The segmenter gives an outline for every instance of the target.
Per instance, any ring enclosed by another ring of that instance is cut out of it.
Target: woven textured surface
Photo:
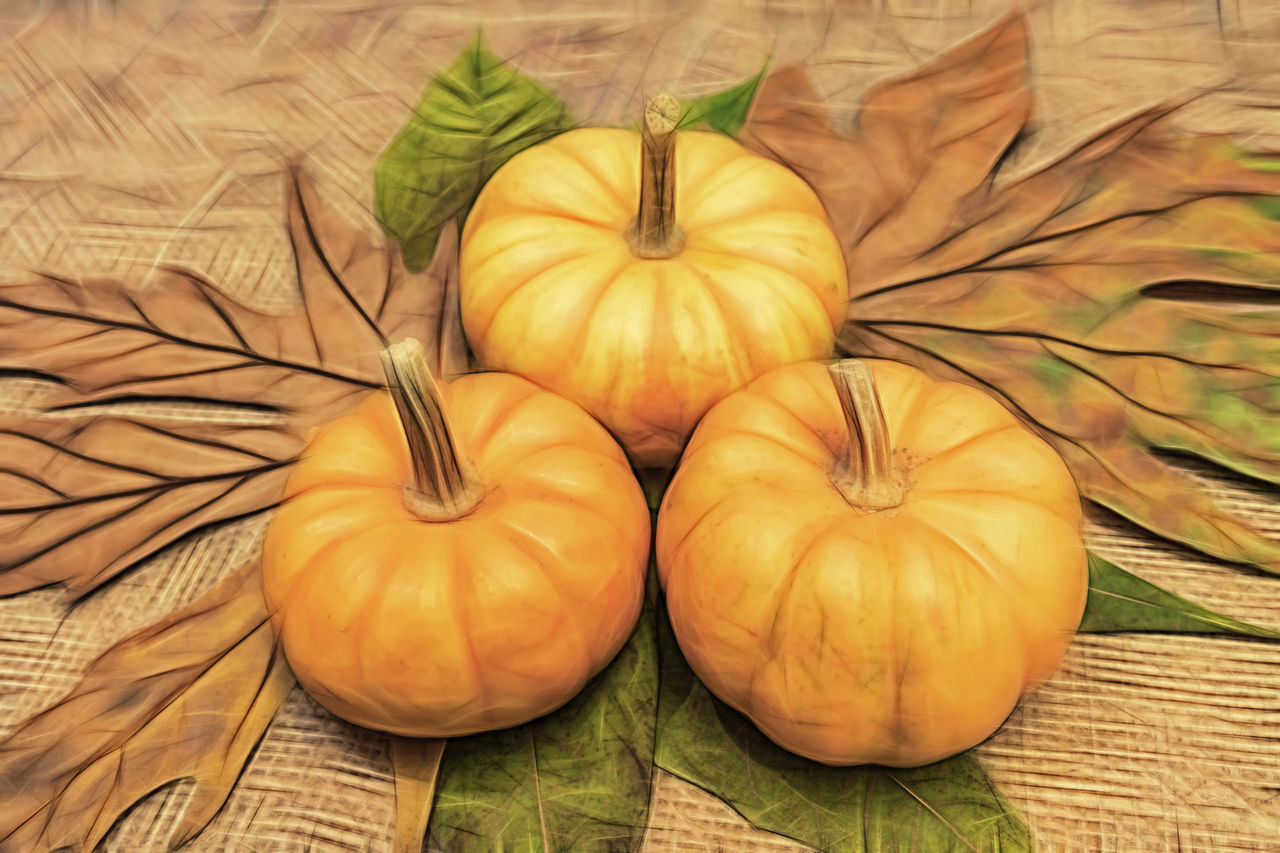
[[[352,217],[371,204],[373,162],[410,110],[429,75],[449,61],[480,24],[495,52],[552,86],[578,116],[609,124],[631,119],[643,93],[666,89],[687,97],[721,88],[756,72],[764,59],[813,62],[819,84],[846,119],[868,83],[910,67],[998,17],[1006,4],[947,0],[911,2],[660,2],[448,3],[314,2],[173,4],[122,0],[115,3],[4,4],[0,9],[0,280],[24,280],[31,270],[117,277],[144,287],[157,261],[193,268],[259,307],[280,306],[293,273],[280,205],[286,160],[299,157],[319,182],[351,196]],[[1280,836],[1280,647],[1218,638],[1079,637],[1059,675],[1027,701],[980,753],[996,781],[1028,819],[1043,850],[1262,850]],[[1066,1],[1032,9],[1036,126],[1015,167],[1037,163],[1101,124],[1168,95],[1214,86],[1183,118],[1190,130],[1233,132],[1252,144],[1280,147],[1280,3]],[[223,811],[193,850],[389,850],[392,815],[390,764],[384,739],[336,721],[295,690]],[[68,614],[55,590],[0,601],[0,733],[69,690],[92,658],[117,639],[199,594],[260,543],[263,521],[251,519],[171,549]],[[1092,523],[1089,543],[1103,555],[1161,585],[1235,617],[1280,629],[1280,581],[1218,567],[1110,520]],[[660,775],[654,793],[646,850],[785,850],[798,845],[750,828],[728,807],[674,777]],[[106,841],[113,850],[162,849],[186,798],[181,784],[147,799]],[[1226,488],[1280,536],[1280,500],[1274,492],[1206,481],[1206,488]],[[34,382],[0,382],[0,407],[22,406],[41,391]]]

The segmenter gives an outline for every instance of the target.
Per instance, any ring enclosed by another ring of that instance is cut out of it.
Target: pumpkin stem
[[[410,453],[412,468],[411,482],[404,486],[405,506],[424,520],[439,521],[451,519],[466,514],[478,503],[482,490],[478,481],[465,472],[456,450],[437,385],[428,367],[422,345],[415,339],[409,338],[389,346],[382,354],[382,365],[398,412]]]
[[[845,359],[829,366],[829,371],[843,410],[848,430],[849,444],[845,470],[837,485],[842,494],[852,505],[870,510],[883,509],[899,505],[905,497],[906,485],[900,469],[894,463],[888,428],[871,369],[866,362],[858,359]]]
[[[629,235],[630,248],[635,256],[645,258],[669,258],[679,253],[684,244],[684,235],[675,218],[675,171],[676,130],[680,116],[680,103],[669,94],[661,94],[649,99],[645,108],[641,134],[640,196],[638,216]]]

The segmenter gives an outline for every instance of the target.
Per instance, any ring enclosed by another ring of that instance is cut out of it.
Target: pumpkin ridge
[[[589,339],[596,315],[603,300],[604,295],[612,286],[619,275],[635,262],[629,255],[625,259],[607,274],[601,278],[602,284],[590,309],[579,325],[572,342],[566,350],[566,363],[582,365],[586,343]]]
[[[809,539],[795,557],[789,560],[790,564],[781,583],[775,604],[770,609],[775,613],[768,636],[764,639],[768,649],[761,666],[757,667],[756,676],[768,661],[776,660],[783,661],[778,656],[781,639],[778,635],[779,617],[795,592],[796,582],[805,560],[827,535],[845,525],[849,520],[844,513],[835,513],[831,516],[805,526],[803,538]],[[754,683],[756,679],[753,675],[749,701],[754,711],[755,703]]]
[[[509,236],[503,232],[513,229],[501,228],[494,228],[505,240],[495,247],[486,247],[490,251],[477,263],[463,274],[465,278],[473,279],[478,275],[477,268],[483,273],[486,266],[510,266],[512,262],[501,257],[506,254],[524,247],[531,238],[527,235]],[[562,255],[546,267],[529,275],[538,275],[557,264],[582,257],[583,252],[564,251],[562,246]],[[459,253],[460,258],[464,256],[469,246],[475,239],[474,233],[469,233],[468,237]],[[487,221],[475,226],[476,231],[489,225]],[[503,279],[507,276],[493,275],[488,277],[492,279]],[[464,287],[459,291],[461,295],[472,288]],[[556,218],[548,214],[540,218]],[[529,217],[510,217],[514,218],[531,218]]]
[[[883,761],[891,761],[909,741],[908,723],[903,715],[903,691],[908,672],[907,667],[911,657],[911,648],[914,626],[908,622],[903,641],[890,644],[889,656],[885,665],[886,683],[891,685],[889,692],[889,708],[878,722],[879,726],[889,734],[890,744],[887,748],[882,746],[874,750]],[[892,608],[888,633],[892,636],[901,636],[899,626],[904,622],[903,615],[897,608]]]
[[[680,538],[670,549],[666,549],[672,556],[672,562],[678,562],[678,555],[687,541],[697,530],[706,519],[710,515],[722,505],[737,496],[735,492],[728,492],[715,500],[713,504],[700,514],[696,520],[688,526]],[[669,571],[663,570],[660,565],[660,572],[663,576],[669,575]]]
[[[338,489],[346,490],[391,491],[397,490],[401,487],[387,484],[364,483],[315,482],[295,492],[289,493],[283,501],[292,501],[303,497]]]
[[[757,210],[745,210],[736,212],[710,222],[699,222],[686,231],[687,242],[686,247],[693,243],[704,230],[716,228],[726,224],[731,224],[741,219],[759,215]]]
[[[741,227],[744,221],[755,219],[767,221],[781,214],[808,219],[813,223],[831,229],[829,219],[822,213],[804,208],[788,207],[779,210],[774,206],[779,202],[775,199],[769,199],[769,206],[734,213],[725,218],[698,224],[693,233],[712,242],[716,242],[714,232],[724,231],[729,224]],[[732,253],[722,250],[709,250],[728,254]]]
[[[1021,596],[1010,584],[967,547],[943,528],[922,518],[915,518],[917,529],[924,528],[927,536],[931,534],[934,542],[942,542],[944,546],[960,553],[998,588],[1004,605],[1000,608],[1012,630],[1015,641],[1000,648],[1002,654],[1016,655],[1017,665],[1014,669],[1015,687],[1010,703],[1002,706],[1001,720],[1007,718],[1022,700],[1025,686],[1031,673],[1031,656],[1041,651],[1041,647],[1031,645],[1029,640],[1034,632],[1028,630],[1026,609],[1015,604]],[[894,752],[919,755],[910,739],[899,737]],[[906,655],[897,666],[901,682],[906,678]],[[899,705],[895,705],[893,717],[899,724],[905,723]],[[994,560],[1004,567],[1008,565],[1000,555],[993,553]],[[978,740],[968,743],[963,748],[974,746],[995,732],[991,732]],[[916,542],[898,536],[899,548],[907,541]],[[905,725],[896,727],[905,734]],[[959,573],[953,571],[952,577],[960,577]],[[996,687],[1004,688],[1008,686],[996,683]],[[899,756],[894,761],[902,761]]]
[[[931,386],[927,383],[915,383],[915,389],[904,412],[897,417],[896,424],[887,424],[891,430],[891,447],[894,451],[900,449],[909,454],[911,449],[901,445],[898,439],[906,426],[922,416]],[[886,360],[877,360],[867,359],[872,364],[874,376],[876,366]],[[912,370],[916,369],[899,362],[893,361],[889,363],[905,366]],[[910,473],[905,468],[903,473]],[[893,431],[896,426],[896,432]]]
[[[704,340],[723,341],[723,346],[706,360],[680,359],[677,363],[698,363],[700,377],[707,380],[703,385],[705,392],[699,396],[679,395],[680,415],[676,422],[690,425],[681,431],[688,435],[715,402],[750,380],[755,374],[743,370],[745,353],[750,349],[743,346],[740,330],[736,329],[714,287],[699,286],[688,281],[684,271],[692,272],[696,280],[703,277],[680,258],[672,258],[664,275],[654,274],[662,283],[655,293],[656,304],[661,304],[664,317],[676,314],[673,303],[679,304],[679,298],[668,296],[673,292],[684,292],[684,299],[698,312],[699,344]],[[662,329],[655,309],[653,335],[659,335]],[[668,335],[667,340],[678,341],[674,336]]]
[[[368,655],[377,651],[370,649],[370,637],[368,631],[356,631],[354,635],[355,653],[353,657],[358,678],[361,682],[368,681],[367,671]],[[382,608],[386,600],[386,596],[379,594],[368,594],[357,610],[352,615],[351,622],[356,625],[369,624],[370,616],[379,617],[383,615]],[[376,561],[371,574],[377,579],[373,589],[382,590],[391,589],[391,582],[404,566],[397,559],[390,559],[385,562]],[[373,530],[365,530],[360,535],[367,535],[372,539]]]
[[[967,561],[998,588],[1007,600],[1014,601],[1018,596],[1018,591],[1012,588],[1010,580],[993,570],[980,555],[949,532],[926,517],[913,514],[908,516],[917,528],[923,528],[926,534],[941,542],[950,549],[963,555]],[[1019,608],[1010,607],[1011,619],[1016,622],[1021,630],[1024,625],[1022,612]],[[1000,555],[993,552],[989,556],[1002,566],[1006,563]]]
[[[807,457],[791,445],[785,443],[781,437],[761,431],[746,428],[732,427],[720,427],[718,431],[724,436],[739,436],[743,438],[760,439],[774,446],[787,452],[802,462],[809,465],[822,464]],[[712,448],[717,446],[717,440],[700,443],[690,451],[683,456],[681,462],[694,456],[705,448]],[[770,488],[781,488],[808,491],[811,486],[788,486],[780,484],[770,484]]]
[[[497,306],[488,316],[478,334],[473,334],[468,330],[467,337],[472,341],[472,349],[478,353],[484,350],[490,333],[494,326],[499,315],[509,304],[513,296],[535,281],[540,279],[557,268],[566,264],[580,261],[589,255],[603,252],[606,250],[597,250],[586,254],[570,254],[531,274],[521,274],[520,278],[497,302]],[[611,281],[626,265],[622,264],[610,275],[603,278],[604,285],[601,289],[606,289]],[[491,290],[486,286],[485,290]]]
[[[568,492],[560,492],[554,485],[544,484],[539,474],[532,474],[523,466],[524,462],[546,451],[553,450],[562,451],[567,448],[595,459],[605,460],[631,475],[632,469],[624,460],[601,453],[595,448],[584,446],[581,440],[569,440],[545,445],[527,453],[521,457],[521,464],[509,474],[523,483],[535,482],[546,490],[572,502],[575,506],[580,506],[585,510],[590,509],[593,515],[598,507],[594,504],[578,504],[575,496]]]
[[[749,223],[751,219],[761,219],[767,224],[769,219],[775,219],[781,215],[788,219],[799,219],[810,225],[821,225],[827,232],[831,231],[831,220],[827,219],[826,209],[811,210],[800,207],[785,206],[780,210],[773,206],[766,206],[744,213],[733,214],[732,219],[725,219],[698,225],[698,235],[716,243],[716,232],[734,230],[723,226],[731,222],[741,229],[744,220]],[[771,200],[771,205],[777,204],[777,201]]]
[[[280,599],[280,604],[273,608],[273,616],[278,612],[281,623],[277,633],[288,657],[290,636],[288,632],[289,612],[299,601],[310,602],[318,584],[331,581],[330,562],[334,553],[353,539],[360,537],[367,531],[377,530],[384,526],[390,526],[390,521],[359,530],[347,535],[339,535],[309,558],[308,562],[309,571],[300,571],[287,592]],[[364,590],[356,589],[351,594],[364,594]],[[289,607],[284,607],[284,602],[290,602]]]
[[[734,152],[735,156],[721,160],[703,174],[695,176],[680,175],[679,147],[677,147],[677,206],[699,208],[707,203],[706,195],[724,192],[723,188],[710,186],[715,178],[729,167],[759,158],[746,152]],[[688,138],[689,134],[699,132],[698,131],[678,131],[677,146],[680,139]],[[768,198],[757,198],[757,202],[773,202]],[[756,165],[748,162],[748,167]]]
[[[749,220],[753,218],[767,218],[776,212],[775,208],[757,208],[739,211],[715,220],[698,222],[696,226],[690,231],[690,237],[709,231],[717,230],[732,224],[739,224],[743,220]],[[829,220],[803,208],[790,207],[784,208],[785,212],[809,217],[830,227]],[[769,205],[775,205],[788,198],[784,196],[781,201],[775,197],[768,200]]]
[[[377,460],[364,459],[364,463],[377,462],[378,468],[371,471],[367,464],[356,470],[347,470],[345,474],[356,479],[343,478],[341,482],[333,482],[333,476],[343,471],[322,455],[319,461],[311,451],[316,440],[323,439],[331,441],[334,431],[358,429],[368,438],[378,438],[382,436],[381,428],[367,424],[369,404],[379,400],[378,394],[383,393],[383,402],[390,403],[390,397],[383,392],[375,392],[356,409],[318,429],[299,452],[294,470],[306,472],[310,484],[298,489],[296,475],[292,471],[281,497],[286,502],[316,489],[344,488],[375,489],[382,488],[385,474],[400,468],[401,461],[394,451],[389,452],[384,449],[376,451]]]
[[[679,555],[688,539],[696,532],[698,528],[710,514],[733,497],[733,493],[727,493],[718,498],[687,527],[673,546],[666,550],[671,556],[671,562],[679,562]],[[670,562],[666,568],[659,562],[659,574],[664,586],[667,578],[670,574],[669,568]],[[663,527],[660,512],[659,517],[659,526]]]
[[[680,554],[687,542],[707,520],[711,515],[731,500],[746,498],[745,502],[750,506],[758,501],[755,491],[762,490],[771,495],[781,490],[799,493],[811,493],[811,488],[806,486],[790,487],[779,484],[758,484],[754,486],[749,485],[735,490],[728,490],[708,507],[690,524],[674,545],[661,549],[670,556],[670,562],[664,566],[663,561],[658,564],[660,578],[665,586],[666,578],[671,576],[670,563],[678,563]],[[664,526],[659,516],[659,528]]]
[[[554,485],[544,483],[537,474],[531,475],[523,463],[547,451],[557,451],[562,452],[567,449],[574,450],[595,459],[605,459],[619,466],[625,466],[626,471],[630,474],[630,466],[617,459],[603,455],[593,448],[583,446],[579,439],[568,439],[544,445],[522,454],[519,459],[505,474],[508,487],[514,482],[526,484],[535,484],[544,491],[570,501],[575,508],[588,509],[595,515],[596,505],[578,504],[577,496],[568,492],[558,491]],[[534,499],[532,496],[520,498],[522,500]]]
[[[491,414],[484,426],[484,431],[478,435],[469,435],[464,447],[461,434],[457,439],[461,456],[471,457],[477,468],[476,474],[483,484],[485,471],[479,470],[480,466],[474,460],[486,457],[488,447],[504,424],[511,419],[517,410],[546,391],[533,383],[523,379],[526,393],[505,407]],[[485,374],[471,374],[476,376]],[[486,462],[485,469],[489,467]]]
[[[399,484],[393,485],[387,482],[375,483],[352,481],[333,480],[326,482],[319,482],[313,483],[300,490],[289,495],[285,500],[294,500],[305,495],[313,495],[319,492],[325,492],[335,490],[356,490],[376,493],[390,491],[397,491],[401,488]]]
[[[549,558],[554,559],[555,555],[533,532],[513,522],[509,519],[501,516],[496,519],[498,524],[507,531],[503,538],[534,564],[547,581],[548,585],[554,590],[562,605],[568,607],[575,603],[577,599],[571,599],[561,586],[555,572],[551,571],[545,560]],[[542,502],[526,498],[525,500],[535,503]]]
[[[580,367],[586,362],[586,347],[592,336],[597,316],[604,301],[605,293],[615,285],[619,277],[637,263],[629,254],[626,259],[604,279],[605,283],[599,295],[582,321],[567,352],[566,362]],[[608,392],[599,404],[602,409],[617,409],[613,399],[621,392],[620,384],[617,380],[617,365],[614,363]],[[577,400],[575,395],[574,399],[602,423],[607,419],[602,414],[591,410],[597,406],[596,401],[590,401],[592,405]],[[651,296],[654,310],[651,315],[656,317],[657,297],[658,288],[650,277],[649,281],[653,286],[644,288]]]
[[[648,335],[649,340],[660,346],[671,347],[673,335],[662,335],[666,328],[659,320],[660,315],[664,318],[669,314],[667,300],[660,298],[660,291],[664,289],[665,280],[659,275],[655,274],[655,269],[651,263],[645,263],[649,278],[652,283],[652,302],[650,312],[650,327]],[[614,401],[620,391],[618,382],[613,382],[611,386],[608,402],[609,407],[615,407]],[[682,421],[685,410],[685,401],[679,400],[677,406],[677,423]],[[668,358],[657,358],[652,360],[661,368],[667,366]]]
[[[799,286],[798,290],[810,297],[817,304],[823,322],[815,327],[819,334],[808,337],[827,338],[831,325],[831,313],[816,291],[792,272],[757,258],[701,245],[691,238],[682,255],[701,253],[712,254],[731,259],[739,266],[754,265],[764,268],[775,274],[784,275]],[[780,283],[768,276],[762,277],[753,276],[743,270],[738,273],[756,282],[765,289],[800,322],[802,328],[811,334],[814,330],[813,318],[807,317],[800,306],[796,305],[786,288],[780,287]],[[695,258],[681,257],[686,264],[701,266]],[[706,275],[716,277],[709,270]]]
[[[742,335],[732,317],[720,296],[718,283],[695,264],[677,256],[676,260],[703,282],[705,288],[719,310],[725,330],[737,353],[735,360],[740,362],[746,360],[746,370],[741,373],[748,377],[760,375],[752,356],[753,348],[742,339]]]
[[[528,220],[548,219],[555,220],[562,220],[616,233],[618,228],[615,223],[597,220],[581,215],[575,215],[569,212],[556,211],[552,212],[539,209],[526,204],[521,204],[503,199],[503,209],[499,212],[488,213],[485,218],[486,224],[497,222],[509,218],[516,218]]]
[[[926,457],[922,456],[915,457],[920,460],[910,468],[911,472],[925,470],[933,462],[951,454],[1004,432],[1011,431],[1021,434],[1023,428],[1019,423],[1010,422],[992,429],[981,431]],[[1003,490],[972,489],[965,486],[965,491],[998,492],[1003,493]],[[894,448],[908,454],[912,452],[910,447],[903,446]],[[951,491],[951,489],[937,489],[937,491]],[[904,417],[902,424],[908,422]]]
[[[287,622],[287,612],[284,602],[293,600],[302,590],[309,595],[310,589],[301,587],[303,581],[325,572],[324,566],[334,550],[348,539],[369,530],[377,530],[384,526],[390,526],[401,519],[388,519],[382,522],[375,522],[371,527],[361,528],[351,532],[339,532],[321,548],[312,554],[307,561],[308,565],[320,564],[322,569],[299,570],[288,588],[278,597],[278,601],[271,609],[272,616],[279,611],[282,623],[279,633],[283,637],[283,622]],[[325,512],[333,512],[334,508],[325,508]]]
[[[1044,645],[1030,641],[1036,634],[1034,627],[1027,624],[1023,610],[1013,604],[1027,596],[1026,587],[1020,580],[1022,567],[1010,562],[1004,554],[993,551],[990,558],[997,568],[1007,569],[1005,573],[998,572],[981,559],[956,537],[927,519],[916,517],[915,521],[932,531],[937,537],[962,553],[1002,590],[1004,596],[1011,606],[1007,610],[1011,620],[1017,627],[1023,642],[1019,647],[1023,651],[1019,695],[1025,694],[1033,674],[1028,651],[1038,654],[1043,652]],[[1017,501],[1042,513],[1060,524],[1065,523],[1061,516],[1031,499],[1002,492],[969,489],[967,493],[997,494],[1010,500]]]
[[[456,625],[465,643],[466,653],[475,682],[475,696],[466,704],[477,703],[483,708],[489,707],[489,690],[472,637],[470,614],[466,606],[467,601],[475,599],[475,589],[471,573],[466,570],[462,558],[462,550],[460,543],[450,540],[450,555],[446,575],[449,579],[449,596],[454,610],[458,613]],[[463,595],[462,584],[468,585],[467,595]],[[486,725],[489,720],[482,720]]]
[[[551,144],[546,147],[578,167],[580,171],[594,180],[599,188],[616,200],[621,208],[627,211],[629,215],[638,208],[638,193],[635,199],[624,198],[613,181],[598,172],[588,157],[579,156],[580,146],[567,144],[565,138],[569,134],[560,134],[550,140]],[[634,155],[632,160],[639,160]],[[638,154],[639,147],[637,144],[636,149]]]
[[[294,668],[295,675],[301,680],[304,676],[313,687],[305,688],[309,694],[315,691],[320,694],[314,697],[324,708],[328,709],[322,698],[324,694],[341,705],[347,705],[354,706],[358,704],[359,693],[341,684],[340,679],[335,682],[326,679],[309,670],[301,668]],[[330,711],[336,715],[337,711]]]
[[[388,447],[394,448],[405,441],[398,411],[388,388],[384,388],[367,398],[361,405],[360,409],[367,409],[369,417],[365,421],[371,420],[372,424],[366,423],[366,427]],[[399,456],[392,452],[397,466],[401,461]],[[366,414],[362,410],[353,413],[353,415]]]
[[[507,532],[503,538],[532,562],[559,599],[563,613],[571,613],[575,607],[582,607],[584,603],[566,593],[558,576],[545,561],[548,557],[554,560],[555,554],[529,531],[505,518],[499,518],[498,522]],[[594,657],[594,644],[582,633],[576,619],[567,619],[561,616],[559,630],[571,633],[578,648],[583,652],[582,659],[589,660]]]
[[[744,392],[770,404],[776,409],[784,413],[793,421],[814,437],[818,444],[824,448],[831,457],[820,463],[830,471],[835,466],[839,464],[843,448],[833,448],[819,431],[822,425],[809,423],[771,394],[747,385]],[[749,434],[765,434],[752,431],[741,430],[731,427],[721,427],[726,432],[749,432]],[[839,432],[847,437],[842,424]],[[779,446],[784,446],[778,441]]]
[[[1051,517],[1062,520],[1063,516],[1047,507],[1040,494],[1033,489],[1023,488],[1015,491],[1007,487],[982,488],[961,483],[948,486],[930,483],[932,476],[928,470],[930,464],[948,455],[949,451],[928,458],[912,469],[911,473],[922,471],[924,476],[911,482],[911,490],[917,500],[916,505],[925,504],[932,500],[936,499],[946,502],[951,495],[960,494],[987,495],[1014,501],[1025,506],[1046,511]],[[1008,429],[1013,429],[1020,437],[1025,432],[1019,425],[1015,424],[1010,427],[994,430],[984,435],[995,435]],[[978,441],[983,436],[975,436],[972,441],[966,441],[956,446],[956,450]]]

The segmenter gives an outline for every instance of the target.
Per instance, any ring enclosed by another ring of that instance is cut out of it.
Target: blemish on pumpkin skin
[[[890,692],[890,711],[886,716],[891,722],[890,729],[893,743],[897,749],[914,741],[908,729],[908,721],[903,712],[903,700],[902,695],[908,672],[912,651],[912,642],[913,630],[908,627],[901,657],[893,662],[897,677]]]

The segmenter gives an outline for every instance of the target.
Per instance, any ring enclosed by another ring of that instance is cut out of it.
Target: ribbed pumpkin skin
[[[847,287],[844,259],[822,205],[796,174],[716,133],[682,132],[677,136],[676,219],[688,238],[681,253],[667,260],[636,258],[625,236],[638,211],[640,138],[635,131],[593,128],[569,132],[515,156],[488,181],[466,222],[461,244],[460,285],[463,325],[472,347],[484,365],[516,372],[579,403],[609,427],[639,466],[672,464],[702,413],[725,394],[773,366],[830,355],[836,330],[843,324]]]
[[[401,494],[412,464],[390,394],[374,394],[353,413],[325,426],[313,437],[287,483],[286,501],[269,527],[263,551],[265,595],[289,662],[306,691],[335,714],[363,726],[411,736],[448,737],[515,725],[551,711],[574,696],[621,648],[638,618],[648,557],[649,517],[645,500],[622,451],[602,427],[580,408],[515,376],[480,373],[440,386],[461,458],[468,460],[487,491],[472,512],[452,522],[426,522],[408,512]]]
[[[831,483],[839,461],[846,458],[847,430],[827,369],[816,362],[779,368],[715,405],[694,433],[660,511],[656,545],[659,570],[676,636],[692,667],[714,693],[747,715],[775,742],[796,753],[830,764],[924,765],[961,751],[992,735],[1022,696],[1055,672],[1081,618],[1088,590],[1080,501],[1072,477],[1058,456],[994,399],[968,386],[931,380],[915,369],[891,362],[872,362],[896,456],[908,470],[909,492],[900,506],[871,513],[851,506]]]

